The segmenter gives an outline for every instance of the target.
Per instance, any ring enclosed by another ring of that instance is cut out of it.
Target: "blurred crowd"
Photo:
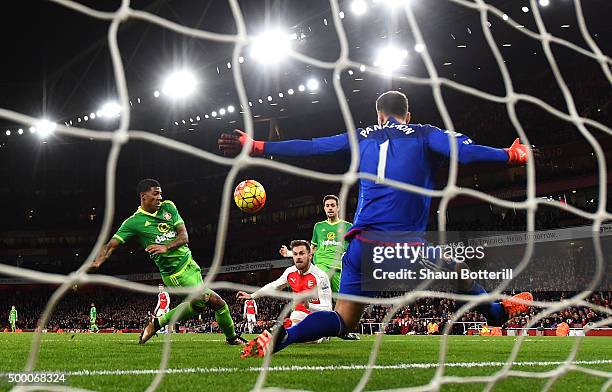
[[[92,303],[97,307],[97,326],[102,329],[121,330],[141,328],[152,314],[156,304],[157,296],[111,289],[97,289],[80,292],[71,292],[61,299],[53,311],[47,327],[48,330],[89,330],[89,310]],[[458,305],[450,298],[418,298],[416,301],[400,308],[392,317],[386,331],[391,334],[424,334],[431,333],[430,324],[436,324],[437,334],[442,331],[448,320],[454,317]],[[49,289],[40,288],[22,292],[3,292],[0,307],[0,314],[4,314],[1,324],[4,329],[8,326],[8,313],[13,304],[19,312],[17,324],[20,329],[33,330],[52,293]],[[581,328],[588,324],[602,320],[605,315],[586,306],[572,306],[546,316],[535,324],[537,328],[555,328],[557,324],[564,322],[575,328]],[[287,301],[270,297],[265,297],[257,300],[258,311],[256,333],[270,327],[275,323]],[[380,324],[393,306],[389,305],[370,305],[365,309],[358,332],[371,333],[379,331]],[[178,329],[196,332],[219,332],[212,310],[207,310],[198,318],[191,319],[179,324]],[[231,310],[238,331],[246,331],[246,323],[243,316],[243,301],[235,299],[235,292],[222,290],[218,293],[225,299]],[[452,330],[452,334],[464,334],[467,328],[485,321],[484,317],[476,311],[469,311],[462,315]],[[527,314],[521,314],[511,319],[504,325],[508,328],[517,328],[525,325],[542,310],[532,307]],[[595,292],[586,301],[603,307],[612,308],[612,292]],[[548,301],[557,301],[569,298],[574,293],[566,292],[539,292],[535,294],[535,300]],[[391,298],[402,296],[403,292],[383,292],[380,297]],[[172,295],[171,306],[178,304],[179,298]]]

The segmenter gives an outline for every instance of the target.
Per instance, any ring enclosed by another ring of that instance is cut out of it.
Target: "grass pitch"
[[[61,371],[67,373],[66,385],[100,391],[130,391],[145,390],[157,373],[161,356],[163,339],[158,337],[141,346],[137,344],[138,336],[133,334],[51,334],[45,334],[36,370],[41,371]],[[262,359],[241,360],[239,347],[225,345],[223,335],[211,334],[174,334],[172,338],[172,349],[168,369],[158,390],[165,391],[248,391],[254,386]],[[350,391],[357,385],[365,368],[375,338],[366,336],[360,341],[344,341],[337,339],[321,344],[294,345],[274,356],[265,387],[322,391]],[[365,390],[374,390],[415,386],[427,384],[438,368],[438,351],[441,337],[417,336],[385,336],[375,368]],[[515,337],[485,337],[451,336],[444,375],[449,376],[483,376],[490,375],[501,369],[515,342]],[[524,342],[513,370],[536,372],[544,372],[557,368],[559,362],[565,361],[576,338],[544,337],[528,337]],[[5,334],[0,334],[0,346],[3,352],[0,368],[0,391],[8,390],[13,386],[7,382],[7,373],[20,371],[26,363],[33,334]],[[601,371],[612,372],[612,337],[588,337],[583,339],[576,361],[582,366]],[[612,375],[608,373],[608,378],[572,371],[557,379],[551,389],[555,391],[601,391]],[[495,391],[540,391],[549,379],[509,377],[496,384]],[[442,387],[443,391],[481,391],[486,384],[447,384]]]

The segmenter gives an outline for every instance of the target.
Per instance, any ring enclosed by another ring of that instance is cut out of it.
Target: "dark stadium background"
[[[79,267],[88,255],[100,228],[104,209],[105,167],[110,143],[53,135],[43,142],[36,135],[16,133],[23,125],[0,120],[0,197],[5,225],[0,228],[0,263],[41,271],[67,274]],[[83,16],[52,3],[27,0],[3,6],[0,27],[3,55],[0,64],[0,106],[38,117],[49,116],[59,123],[77,120],[116,95],[106,37],[108,23]],[[239,113],[221,119],[180,122],[238,101],[232,76],[225,64],[231,60],[232,45],[196,40],[135,20],[120,27],[119,40],[133,106],[130,128],[150,131],[214,152],[219,134],[243,126]],[[188,227],[191,248],[197,262],[206,268],[212,259],[220,202],[224,196],[221,189],[229,168],[146,143],[131,141],[121,151],[117,172],[115,228],[139,205],[134,187],[139,179],[150,177],[160,180],[165,198],[175,201]],[[313,223],[324,218],[321,209],[322,195],[339,192],[339,185],[259,168],[249,168],[240,173],[239,179],[256,179],[265,186],[269,198],[263,211],[251,217],[232,207],[223,265],[277,259],[279,246],[295,238],[310,238]],[[247,58],[243,68],[249,99],[273,95],[275,105],[255,104],[256,137],[269,140],[317,137],[341,132],[345,128],[331,84],[331,73],[291,61],[265,72]],[[605,152],[609,184],[599,184],[595,152],[573,125],[558,119],[533,104],[518,103],[517,114],[531,142],[542,151],[536,164],[537,196],[551,198],[594,213],[598,204],[598,186],[609,186],[612,137],[589,127]],[[502,96],[504,92],[501,75],[482,34],[478,13],[438,0],[423,2],[414,8],[440,76]],[[250,33],[256,33],[265,21],[277,22],[306,37],[296,42],[298,51],[332,62],[339,48],[327,1],[243,1],[242,5]],[[513,44],[502,48],[516,90],[538,97],[560,110],[568,111],[539,43],[491,18],[496,42]],[[50,325],[67,327],[85,325],[89,302],[96,302],[103,326],[136,327],[154,306],[155,297],[87,286],[63,300]],[[443,126],[429,86],[419,86],[363,74],[355,68],[353,76],[344,71],[342,81],[356,125],[375,123],[374,99],[387,89],[401,89],[409,96],[413,121]],[[443,95],[457,130],[470,136],[478,143],[507,148],[517,135],[508,118],[505,106],[443,88]],[[598,62],[554,44],[554,53],[581,115],[610,126],[611,90]],[[366,21],[347,16],[344,21],[351,48],[351,58],[370,65],[373,48],[390,39],[410,49],[415,43],[402,16],[398,21],[381,12],[368,15]],[[134,1],[132,5],[186,25],[224,33],[236,32],[225,2],[159,1]],[[449,230],[525,230],[525,211],[507,210],[465,197],[452,200],[447,216]],[[483,165],[460,167],[459,183],[512,201],[525,199],[526,169]],[[30,284],[1,284],[0,316],[16,303],[24,327],[32,328],[52,289]],[[173,64],[189,64],[204,82],[196,97],[180,105],[152,97],[162,76]],[[572,2],[557,2],[542,13],[551,33],[585,47],[576,24]],[[99,273],[122,275],[155,271],[155,267],[137,246],[126,246],[117,251]],[[582,3],[591,34],[604,53],[610,53],[610,2],[594,0]],[[591,223],[558,209],[540,207],[536,216],[536,229],[553,229]],[[349,155],[282,160],[324,173],[340,173],[348,168]],[[222,279],[260,285],[279,275],[280,269],[222,275]],[[528,28],[535,29],[532,15],[519,11],[528,1],[491,1]],[[453,305],[424,299],[411,310],[420,316],[444,318]],[[276,94],[303,83],[310,76],[321,81],[319,92],[276,99]],[[423,77],[428,75],[420,58],[412,53],[406,73]],[[117,122],[91,121],[77,125],[93,129],[113,129]],[[119,1],[83,2],[98,9],[115,10]],[[353,189],[343,216],[352,220],[357,192]],[[268,300],[263,307],[272,319],[279,308],[279,301]],[[573,309],[583,323],[594,320],[587,309]],[[594,294],[593,300],[609,306],[610,292]],[[429,229],[436,230],[437,201],[433,202]],[[570,293],[540,293],[539,299],[557,299]],[[375,308],[365,316],[378,321],[384,312]],[[436,188],[444,187],[447,173],[441,169]],[[233,303],[234,313],[240,313],[240,304]]]

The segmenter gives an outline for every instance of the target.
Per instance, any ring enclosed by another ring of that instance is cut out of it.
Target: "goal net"
[[[587,302],[587,298],[604,278],[604,256],[600,241],[601,224],[612,218],[607,209],[607,170],[604,151],[592,131],[612,135],[609,125],[580,114],[552,48],[557,46],[598,63],[607,82],[612,84],[611,59],[599,48],[588,29],[580,0],[574,0],[576,20],[584,45],[580,46],[549,33],[536,0],[526,2],[535,24],[534,30],[523,26],[495,6],[483,0],[448,0],[479,16],[479,28],[493,57],[504,86],[503,94],[494,94],[442,76],[430,53],[428,38],[421,27],[427,22],[416,17],[414,1],[399,1],[395,12],[404,19],[427,71],[427,76],[417,76],[399,71],[390,74],[381,66],[374,66],[351,59],[348,34],[344,25],[344,11],[339,1],[330,0],[331,23],[334,27],[340,47],[339,55],[334,61],[326,61],[291,50],[288,55],[300,63],[332,72],[331,83],[346,129],[353,130],[357,127],[341,77],[346,70],[357,70],[389,79],[406,86],[429,86],[444,128],[452,132],[456,130],[443,94],[443,89],[504,105],[517,137],[525,144],[531,144],[517,113],[517,104],[528,103],[563,121],[573,125],[593,149],[597,163],[598,203],[593,213],[556,200],[543,199],[536,196],[536,174],[532,152],[526,168],[526,197],[521,201],[513,202],[470,188],[457,186],[458,146],[450,134],[451,156],[444,189],[434,191],[390,180],[382,180],[386,185],[402,190],[431,196],[439,200],[437,227],[440,232],[446,231],[446,214],[450,201],[460,196],[475,198],[499,207],[526,211],[526,231],[536,231],[536,212],[544,206],[563,210],[592,222],[595,267],[590,282],[571,298],[548,302],[536,301],[530,305],[542,308],[542,312],[531,318],[525,328],[534,327],[543,318],[569,306],[587,306],[609,316],[588,328],[608,325],[612,320],[612,310]],[[102,226],[96,242],[82,267],[67,276],[0,265],[0,273],[44,283],[60,284],[47,303],[38,323],[38,327],[24,371],[34,371],[40,354],[42,331],[57,304],[75,284],[98,284],[145,293],[157,294],[157,288],[111,276],[86,274],[86,270],[110,235],[115,212],[116,176],[119,153],[127,142],[137,140],[159,145],[231,168],[224,183],[224,194],[231,195],[240,170],[251,165],[319,180],[322,173],[267,159],[250,157],[245,149],[235,158],[227,158],[152,132],[129,129],[131,108],[124,66],[118,43],[118,28],[129,20],[139,20],[186,36],[233,46],[231,71],[242,112],[242,122],[247,133],[253,136],[254,118],[245,86],[241,57],[253,38],[247,32],[244,14],[238,0],[228,0],[237,34],[224,34],[188,27],[132,7],[129,0],[124,0],[115,12],[102,12],[71,0],[51,0],[58,5],[78,12],[81,16],[109,21],[108,40],[117,91],[122,112],[117,129],[110,131],[97,131],[59,124],[55,133],[112,143],[106,164],[105,193],[106,204]],[[486,390],[492,390],[498,382],[509,377],[547,379],[546,390],[559,378],[569,372],[580,372],[606,380],[603,391],[612,386],[612,373],[583,366],[576,359],[582,339],[577,337],[565,361],[548,371],[520,371],[513,368],[525,337],[518,336],[510,353],[498,371],[486,376],[450,376],[445,372],[449,347],[448,333],[461,316],[481,303],[510,298],[505,292],[512,282],[508,279],[502,281],[486,295],[476,297],[424,289],[415,290],[394,298],[362,298],[363,303],[391,305],[382,323],[388,323],[397,311],[423,297],[454,299],[465,303],[444,327],[435,374],[424,384],[404,390],[438,390],[446,384],[484,383]],[[563,110],[536,96],[524,93],[515,87],[503,54],[491,28],[492,24],[506,26],[533,40],[543,52],[563,99]],[[222,263],[232,199],[224,196],[221,203],[215,247],[215,255],[203,285],[214,289],[248,290],[252,287],[216,280]],[[341,209],[345,210],[350,188],[367,175],[358,172],[359,149],[356,132],[348,132],[351,156],[349,168],[344,174],[326,175],[326,181],[341,183]],[[377,335],[367,364],[354,390],[365,390],[378,361],[383,335]],[[172,340],[165,334],[163,353],[158,372],[147,390],[156,390],[167,373]],[[534,239],[528,235],[521,259],[514,269],[514,277],[529,267],[534,249]],[[36,126],[38,118],[0,108],[0,117],[21,124]],[[264,389],[272,358],[269,354],[265,359],[254,389]],[[186,294],[193,299],[199,290],[173,289],[174,293]],[[294,295],[278,293],[279,298],[296,299]],[[288,303],[278,320],[290,311]]]

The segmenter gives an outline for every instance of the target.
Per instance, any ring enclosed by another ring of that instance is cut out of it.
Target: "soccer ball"
[[[264,207],[266,200],[266,193],[264,187],[258,182],[254,180],[246,180],[239,183],[235,189],[234,194],[234,199],[236,204],[243,212],[254,213],[260,210]]]

